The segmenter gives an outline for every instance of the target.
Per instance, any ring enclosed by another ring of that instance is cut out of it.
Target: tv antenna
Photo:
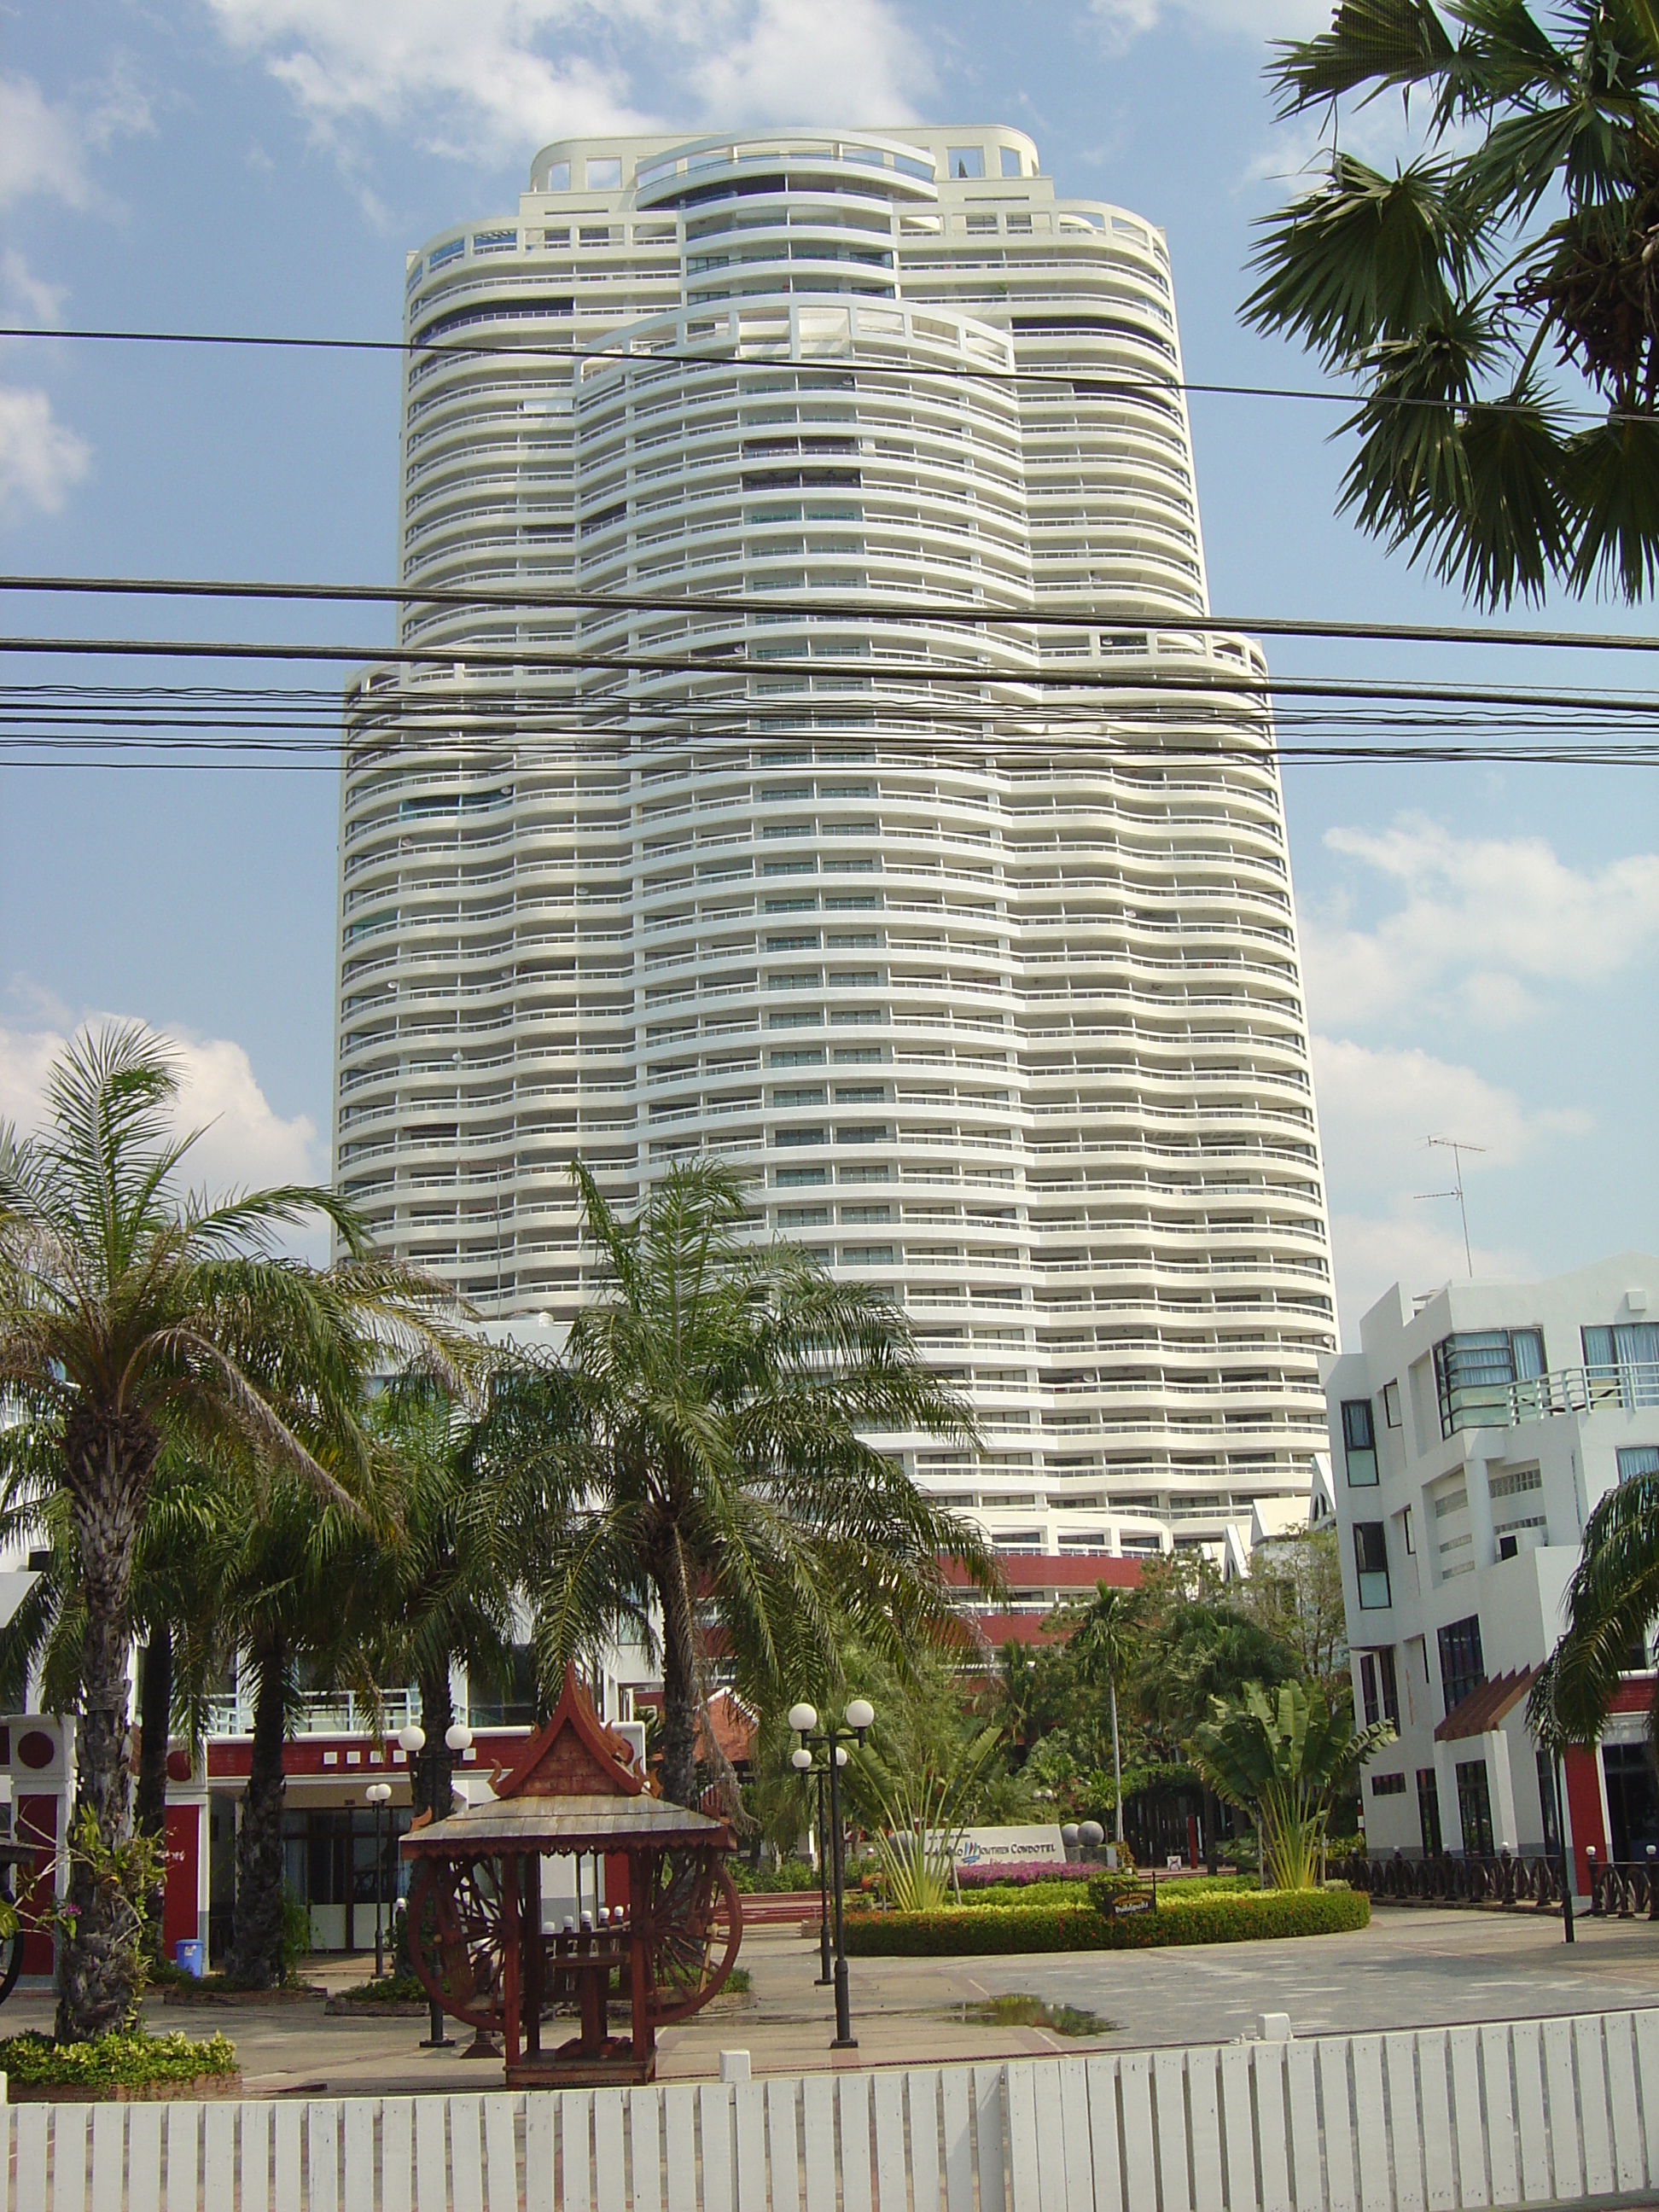
[[[1454,1186],[1449,1190],[1414,1194],[1415,1198],[1421,1200],[1455,1199],[1459,1206],[1469,1277],[1473,1279],[1472,1254],[1467,1215],[1462,1161],[1463,1153],[1484,1154],[1487,1148],[1463,1140],[1431,1134],[1424,1140],[1427,1147],[1449,1150],[1454,1160]]]

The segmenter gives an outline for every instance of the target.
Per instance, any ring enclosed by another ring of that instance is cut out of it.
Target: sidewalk
[[[817,1933],[763,1926],[745,1936],[740,1960],[753,1978],[750,1996],[720,1998],[702,2014],[661,2036],[659,2080],[713,2076],[722,2049],[747,2048],[757,2075],[949,2063],[1082,2051],[1226,2042],[1248,2033],[1263,2011],[1285,2011],[1297,2036],[1637,2007],[1659,2002],[1659,1928],[1644,1921],[1580,1920],[1576,1945],[1565,1947],[1559,1919],[1462,1911],[1381,1908],[1370,1929],[1350,1936],[1122,1954],[1089,1953],[938,1960],[853,1960],[850,1971],[855,2052],[832,2055],[833,1993],[817,1987]],[[373,2094],[500,2087],[500,2062],[464,2058],[465,2037],[439,2053],[420,2050],[425,2021],[331,2018],[319,1998],[274,2006],[147,2008],[154,2032],[226,2033],[239,2046],[248,2094]],[[1045,2029],[984,2024],[961,2017],[963,2006],[1007,1991],[1096,2011],[1115,2025],[1097,2041],[1069,2041]],[[50,1992],[19,1990],[0,2014],[0,2033],[51,2027]],[[314,1960],[307,1978],[335,1988],[366,1979],[373,1960]]]

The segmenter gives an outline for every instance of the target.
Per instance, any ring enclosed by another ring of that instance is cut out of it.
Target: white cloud
[[[38,277],[33,273],[24,255],[13,246],[0,252],[0,289],[24,316],[44,326],[58,322],[68,289]]]
[[[289,1182],[312,1183],[326,1178],[326,1150],[312,1120],[304,1114],[285,1118],[270,1107],[243,1046],[175,1030],[164,1033],[177,1060],[180,1083],[175,1120],[179,1133],[202,1132],[179,1170],[189,1188],[214,1195]],[[46,1078],[74,1027],[63,1008],[20,986],[9,994],[20,1010],[14,1026],[0,1026],[0,1117],[27,1133],[41,1126]],[[293,1241],[311,1257],[325,1257],[327,1233],[312,1229]],[[85,1023],[95,1030],[108,1018],[90,1014]]]
[[[88,193],[83,140],[71,111],[48,102],[33,80],[21,76],[0,76],[0,207],[33,194],[55,197],[74,206],[84,205]]]
[[[1313,1041],[1313,1064],[1332,1215],[1333,1258],[1345,1328],[1351,1334],[1361,1314],[1396,1279],[1411,1294],[1467,1273],[1462,1228],[1455,1199],[1419,1195],[1450,1191],[1455,1174],[1449,1154],[1426,1145],[1429,1135],[1456,1137],[1484,1148],[1462,1161],[1475,1273],[1514,1278],[1532,1271],[1525,1250],[1482,1237],[1480,1180],[1486,1170],[1514,1166],[1552,1145],[1587,1137],[1594,1127],[1590,1116],[1575,1109],[1537,1110],[1469,1067],[1439,1060],[1419,1048],[1389,1050],[1316,1035]]]
[[[1399,902],[1373,930],[1351,927],[1344,908],[1310,910],[1303,933],[1310,1001],[1316,1020],[1346,1026],[1399,1013],[1455,1015],[1493,1025],[1513,1024],[1538,1012],[1546,994],[1597,988],[1650,957],[1659,939],[1659,854],[1638,854],[1583,872],[1564,864],[1544,838],[1469,839],[1421,817],[1405,817],[1384,831],[1332,829],[1323,840],[1328,851],[1350,860]]]
[[[49,101],[33,78],[0,75],[0,208],[34,194],[55,198],[75,208],[90,204],[92,186],[88,159],[117,137],[149,131],[153,126],[149,102],[141,92],[118,69],[76,100]]]
[[[858,118],[872,122],[904,121],[914,117],[913,94],[931,82],[925,52],[883,0],[841,0],[832,8],[821,0],[760,0],[743,34],[718,48],[694,70],[692,80],[707,118],[736,123]]]
[[[1091,12],[1114,43],[1121,45],[1151,31],[1171,17],[1258,46],[1275,38],[1306,38],[1328,27],[1333,13],[1331,0],[1091,0]]]
[[[910,114],[913,91],[927,82],[925,52],[885,0],[474,0],[464,9],[449,0],[207,0],[222,34],[240,52],[263,61],[317,131],[348,153],[347,126],[364,120],[412,131],[428,150],[491,159],[517,159],[555,137],[648,130],[662,124],[642,106],[635,84],[645,60],[659,77],[689,88],[701,114],[801,120],[849,107],[887,117]]]
[[[61,510],[70,489],[88,475],[93,449],[75,430],[56,421],[49,396],[41,390],[0,386],[0,520],[26,507],[52,514]]]

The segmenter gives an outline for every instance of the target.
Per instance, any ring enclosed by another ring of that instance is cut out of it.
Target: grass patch
[[[239,2071],[235,2046],[222,2034],[198,2041],[179,2033],[159,2037],[117,2032],[90,2041],[60,2045],[40,2033],[23,2033],[0,2041],[0,2069],[18,2084],[95,2088],[139,2087],[159,2082],[189,2081],[205,2075],[228,2075]]]
[[[1009,1992],[953,2007],[945,2016],[969,2023],[1042,2027],[1067,2038],[1087,2038],[1111,2033],[1118,2024],[1088,2009],[1063,2004],[1053,2005],[1037,1996],[1024,1993]]]
[[[747,1995],[752,1992],[752,1979],[750,1971],[740,1966],[733,1966],[720,1992],[724,1995]]]

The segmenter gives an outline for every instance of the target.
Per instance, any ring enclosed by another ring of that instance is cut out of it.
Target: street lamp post
[[[385,1858],[382,1835],[382,1814],[392,1796],[391,1785],[384,1782],[376,1782],[367,1788],[365,1796],[374,1810],[376,1932],[374,1974],[377,1981],[382,1977],[384,1970],[384,1939],[383,1911],[385,1876]]]
[[[848,1969],[844,1941],[844,1845],[839,1799],[839,1771],[846,1764],[848,1738],[855,1736],[861,1747],[875,1715],[869,1701],[859,1698],[848,1704],[842,1728],[831,1717],[820,1730],[817,1710],[804,1701],[790,1708],[788,1726],[800,1736],[802,1751],[823,1750],[830,1796],[830,1830],[835,1856],[835,1953],[834,1972],[836,2032],[830,2048],[842,2050],[858,2047],[851,2031]]]
[[[442,2007],[434,2000],[428,2000],[428,2036],[420,2047],[438,2050],[451,2047],[453,2040],[445,2034]],[[412,1777],[416,1763],[426,1743],[425,1731],[418,1723],[410,1723],[399,1731],[397,1741],[407,1757]],[[409,1932],[411,1952],[417,1937],[417,1931],[411,1929]],[[434,1806],[427,1808],[433,1819],[441,1817],[439,1808]]]
[[[816,1985],[827,1988],[832,1983],[829,1901],[829,1837],[825,1797],[825,1782],[829,1769],[825,1763],[814,1763],[811,1753],[803,1745],[792,1753],[792,1764],[804,1777],[809,1774],[816,1780],[820,1889],[820,1973]],[[847,1754],[843,1747],[836,1751],[836,1765],[844,1765]]]

